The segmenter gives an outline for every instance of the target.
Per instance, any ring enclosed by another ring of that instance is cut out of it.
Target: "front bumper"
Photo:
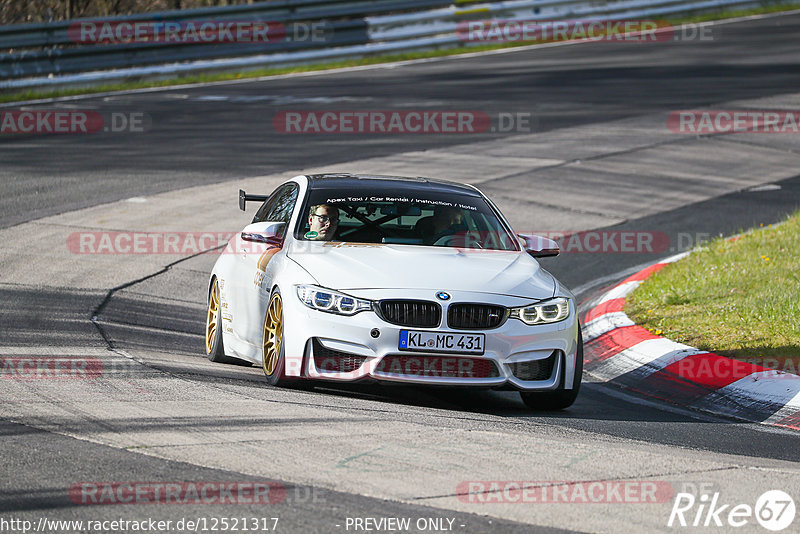
[[[445,319],[439,327],[431,328],[404,327],[388,323],[372,311],[365,311],[349,317],[313,310],[300,303],[292,292],[284,301],[287,374],[313,379],[347,382],[370,379],[408,384],[502,388],[543,391],[573,387],[577,349],[577,316],[572,299],[570,317],[556,324],[529,326],[519,320],[509,318],[497,328],[477,331],[448,328]],[[485,353],[479,356],[449,353],[399,350],[400,330],[470,333],[485,333]],[[453,292],[452,301],[442,304],[444,318],[449,304],[461,302],[483,302],[508,306],[520,304],[516,297],[493,296],[489,294]],[[418,294],[406,294],[406,298],[419,298]],[[372,337],[371,332],[377,329],[379,337]]]

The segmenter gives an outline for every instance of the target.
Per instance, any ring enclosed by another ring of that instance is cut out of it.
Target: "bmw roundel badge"
[[[450,300],[451,296],[447,292],[441,291],[437,293],[436,292],[436,297],[440,300],[445,301]]]

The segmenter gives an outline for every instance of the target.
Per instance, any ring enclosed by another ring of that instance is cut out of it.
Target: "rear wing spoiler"
[[[249,201],[264,202],[269,197],[266,195],[257,195],[247,194],[244,190],[240,189],[239,192],[239,197],[238,201],[240,210],[245,211],[246,207],[246,202]]]

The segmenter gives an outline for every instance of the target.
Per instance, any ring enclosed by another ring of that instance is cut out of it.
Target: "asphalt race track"
[[[474,183],[495,200],[517,229],[556,232],[610,228],[619,232],[657,232],[669,239],[659,250],[571,252],[541,262],[585,301],[632,270],[716,236],[774,223],[800,207],[800,136],[743,134],[699,136],[671,132],[666,117],[673,110],[797,109],[800,104],[800,15],[792,14],[711,26],[711,40],[646,44],[616,43],[578,44],[275,79],[83,98],[24,107],[147,115],[146,131],[66,135],[0,136],[0,299],[0,357],[86,358],[102,362],[103,376],[94,380],[27,380],[0,376],[0,431],[3,457],[0,484],[0,531],[13,531],[3,520],[132,520],[172,521],[172,526],[149,531],[201,532],[201,526],[177,528],[179,520],[210,521],[221,518],[260,518],[277,532],[400,532],[386,524],[357,523],[354,519],[411,518],[409,531],[508,532],[730,531],[730,527],[667,526],[677,492],[719,494],[719,503],[754,505],[761,494],[774,488],[800,499],[799,434],[702,414],[648,401],[586,376],[576,405],[561,413],[528,412],[515,393],[376,386],[320,387],[307,391],[269,388],[258,368],[212,364],[203,357],[203,333],[207,279],[215,254],[78,255],[66,245],[71,234],[84,231],[236,231],[253,217],[236,209],[237,190],[268,194],[282,179],[304,171],[327,170],[434,176]],[[289,111],[476,110],[490,115],[497,129],[500,114],[530,114],[532,128],[455,134],[285,134],[275,129],[274,116]],[[468,481],[652,482],[672,489],[654,502],[473,502],[458,489]],[[128,483],[273,483],[273,502],[157,504],[86,504],[85,484]],[[126,529],[47,525],[44,532],[108,532]],[[764,532],[753,517],[741,532]]]

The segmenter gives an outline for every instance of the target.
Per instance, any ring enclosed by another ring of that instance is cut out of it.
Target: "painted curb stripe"
[[[674,342],[665,338],[657,338],[644,341],[619,353],[618,357],[612,357],[592,372],[608,380],[617,380],[627,385],[636,383],[655,373],[663,372],[664,368],[697,352],[694,348]]]
[[[689,253],[683,253],[654,264],[628,277],[601,296],[584,316],[585,366],[597,377],[648,396],[712,413],[732,416],[743,419],[792,429],[800,430],[800,376],[777,371],[760,365],[736,360],[694,348],[653,334],[632,322],[624,312],[625,298],[650,276],[664,268],[668,264],[686,257]]]
[[[657,272],[664,268],[668,263],[664,262],[660,262],[650,266],[632,275],[623,281],[623,283],[636,282],[636,281],[640,282],[646,279],[656,272]]]
[[[715,389],[720,389],[752,374],[766,369],[756,365],[720,356],[713,353],[703,353],[689,356],[665,368],[664,372],[669,373],[681,378]]]
[[[600,336],[620,327],[634,326],[633,322],[627,315],[622,312],[612,312],[604,315],[600,318],[585,325],[583,329],[583,338],[585,343],[592,341]]]
[[[765,422],[776,413],[800,391],[800,380],[782,379],[769,379],[769,373],[754,373],[727,386],[717,390],[693,404],[693,408],[752,420],[758,422]]]
[[[793,429],[800,430],[800,393],[797,394],[788,404],[776,412],[768,419],[764,422],[766,423]]]
[[[602,303],[609,300],[621,298],[625,297],[634,291],[642,282],[640,281],[632,281],[630,282],[624,282],[620,284],[611,290],[602,297],[599,302]]]
[[[592,357],[586,358],[585,363],[593,363],[600,362],[617,355],[625,348],[630,348],[645,340],[659,338],[640,326],[633,325],[616,328],[608,332],[603,334],[586,344],[587,352],[591,351]]]
[[[700,383],[694,382],[683,377],[667,372],[658,372],[648,376],[636,387],[638,391],[643,391],[661,400],[677,404],[681,404],[690,406],[716,391],[716,387]]]
[[[775,425],[793,429],[796,430],[800,430],[800,409],[791,415],[783,418],[777,421],[770,423]]]
[[[615,298],[602,302],[597,306],[591,309],[584,317],[584,324],[588,323],[597,318],[605,314],[613,312],[623,312],[625,305],[625,298]]]

